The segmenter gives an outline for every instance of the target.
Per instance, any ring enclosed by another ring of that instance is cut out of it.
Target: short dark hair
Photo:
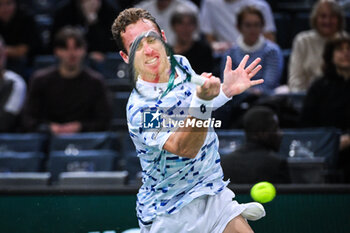
[[[197,26],[198,25],[198,21],[196,12],[187,8],[184,8],[180,7],[182,8],[177,8],[173,14],[172,15],[170,21],[171,26],[174,27],[174,25],[181,23],[184,16],[189,16],[191,19],[193,24]]]
[[[346,43],[350,45],[350,37],[346,36],[344,36],[328,41],[326,44],[323,53],[323,63],[322,70],[326,78],[332,78],[337,76],[336,73],[336,67],[333,61],[333,59],[334,51],[339,48],[342,44]]]
[[[275,117],[277,117],[276,113],[274,111],[267,107],[261,106],[255,106],[257,107],[253,107],[246,112],[243,118],[244,132],[245,130],[246,137],[248,141],[252,139],[255,140],[262,134],[264,133],[268,133],[275,132],[278,127],[278,125],[276,122]]]
[[[124,52],[125,53],[127,53],[126,49],[123,43],[123,41],[121,37],[121,33],[125,31],[126,27],[131,24],[133,24],[142,19],[146,19],[149,20],[154,23],[160,33],[162,31],[161,30],[154,17],[147,11],[143,9],[139,8],[128,8],[121,12],[115,20],[113,24],[112,25],[111,29],[113,37],[117,44],[118,48]]]
[[[58,32],[55,36],[54,44],[54,48],[66,48],[68,39],[74,39],[77,47],[86,47],[86,42],[83,34],[81,30],[77,28],[75,28],[71,26],[68,26],[64,27],[60,30]]]
[[[263,15],[261,11],[255,7],[253,6],[247,6],[242,9],[237,16],[237,27],[240,28],[243,22],[244,16],[247,14],[254,14],[256,15],[260,18],[262,25],[263,28],[265,24],[265,20]]]

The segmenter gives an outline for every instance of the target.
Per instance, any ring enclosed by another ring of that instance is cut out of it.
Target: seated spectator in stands
[[[194,71],[199,74],[205,72],[212,72],[213,66],[213,60],[212,51],[210,45],[206,41],[195,38],[195,33],[198,27],[198,21],[196,12],[190,9],[182,7],[179,7],[174,13],[171,18],[171,25],[175,33],[176,38],[174,43],[173,48],[175,54],[179,54],[185,56],[189,60]]]
[[[237,27],[240,33],[234,46],[228,50],[228,52],[223,56],[221,64],[221,71],[225,66],[226,60],[226,56],[230,56],[232,59],[232,63],[233,67],[237,67],[244,55],[249,54],[250,56],[248,62],[251,62],[260,56],[262,68],[253,79],[264,79],[264,83],[249,89],[246,91],[259,95],[264,93],[267,94],[271,94],[275,88],[279,86],[283,67],[283,56],[281,50],[277,44],[266,39],[263,35],[263,30],[265,22],[262,12],[253,6],[243,7],[241,12],[237,16]]]
[[[167,41],[170,45],[174,45],[175,41],[175,35],[171,25],[171,17],[178,7],[188,8],[186,9],[192,10],[198,14],[198,8],[195,4],[188,0],[144,0],[134,6],[137,8],[141,8],[146,10],[151,13],[151,15],[155,17],[160,27],[166,33]]]
[[[266,1],[258,0],[204,0],[201,5],[200,18],[200,22],[201,32],[205,34],[207,39],[211,44],[214,51],[220,53],[225,51],[235,44],[239,34],[239,30],[235,27],[237,16],[241,9],[247,6],[253,6],[260,10],[264,17],[265,24],[263,28],[263,33],[265,37],[275,42],[275,34],[276,28],[270,6]]]
[[[18,116],[22,108],[25,99],[26,91],[26,85],[23,79],[17,74],[9,70],[6,70],[6,47],[4,41],[2,37],[0,37],[0,132],[14,132],[17,128],[17,124]]]
[[[322,74],[321,67],[322,54],[325,44],[329,39],[336,38],[347,33],[343,30],[345,29],[345,23],[344,14],[341,8],[335,0],[319,0],[314,6],[310,16],[311,30],[301,32],[294,38],[292,50],[289,63],[288,85],[291,92],[305,92],[310,86],[313,81]]]
[[[302,114],[302,125],[311,127],[330,126],[336,127],[342,130],[343,133],[341,137],[339,163],[340,167],[344,170],[346,183],[350,183],[350,100],[350,37],[343,37],[331,41],[326,44],[323,56],[323,76],[312,84],[305,99]]]
[[[108,130],[111,117],[111,112],[110,105],[101,75],[83,66],[83,60],[86,53],[86,45],[83,35],[80,30],[69,27],[65,27],[55,36],[54,50],[55,54],[58,58],[59,62],[58,66],[43,69],[36,72],[30,82],[28,99],[27,100],[24,111],[23,123],[26,130],[30,131],[45,130],[49,130],[54,134],[83,132],[88,131],[101,131]]]
[[[221,162],[223,169],[225,178],[230,178],[232,183],[247,183],[251,184],[263,181],[268,181],[274,183],[289,183],[290,179],[289,172],[286,160],[277,154],[279,150],[282,136],[280,129],[277,115],[271,110],[265,107],[252,107],[244,116],[244,129],[246,142],[240,147],[229,155],[222,157]]]
[[[120,9],[116,9],[109,4],[107,0],[70,0],[65,2],[59,7],[55,13],[53,23],[51,37],[53,40],[55,34],[63,27],[68,25],[76,27],[80,27],[83,31],[87,42],[88,57],[98,63],[104,60],[106,52],[116,52],[116,46],[112,39],[110,28],[117,14],[119,13]]]
[[[40,49],[41,41],[34,18],[21,9],[17,5],[16,0],[0,0],[0,33],[5,41],[6,45],[7,61],[7,68],[16,72],[22,75],[25,75],[27,71],[27,66],[31,66],[31,61],[34,55],[38,53]]]

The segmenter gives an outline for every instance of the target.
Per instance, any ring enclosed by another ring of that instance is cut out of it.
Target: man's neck
[[[82,69],[81,66],[78,66],[73,69],[68,69],[62,65],[59,66],[59,71],[60,75],[64,78],[71,79],[69,78],[74,78],[78,76]]]
[[[178,54],[181,54],[189,50],[191,47],[193,43],[193,41],[178,41],[174,47],[174,52]]]

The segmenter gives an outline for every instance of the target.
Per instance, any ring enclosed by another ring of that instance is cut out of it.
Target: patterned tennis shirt
[[[189,82],[183,82],[187,76],[180,69],[176,69],[177,77],[174,84],[179,84],[162,98],[158,97],[166,90],[168,83],[150,83],[139,79],[136,84],[137,90],[134,89],[131,94],[127,106],[127,116],[129,133],[135,145],[142,169],[142,180],[143,184],[137,195],[137,216],[140,222],[145,225],[150,224],[156,216],[175,213],[196,198],[205,195],[214,195],[219,193],[227,186],[228,182],[223,180],[223,174],[220,162],[220,156],[218,152],[219,141],[217,136],[212,127],[209,128],[206,138],[196,157],[192,159],[178,156],[163,149],[163,146],[169,137],[177,128],[175,127],[160,127],[156,129],[149,129],[145,127],[144,122],[145,121],[144,114],[148,111],[164,113],[185,119],[192,98],[195,94],[196,86]],[[176,59],[189,73],[194,74],[186,57],[175,55]],[[226,103],[229,99],[221,91],[220,95],[214,99],[214,106],[219,107]]]

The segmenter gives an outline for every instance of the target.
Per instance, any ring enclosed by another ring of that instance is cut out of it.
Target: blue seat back
[[[312,152],[315,157],[324,157],[326,163],[330,168],[334,168],[337,162],[339,145],[340,131],[335,128],[304,128],[302,129],[284,129],[282,143],[279,151],[280,155],[285,157],[289,157],[291,146],[293,142]]]
[[[0,172],[38,172],[41,170],[42,166],[42,162],[44,157],[44,153],[40,152],[1,152],[0,155]]]
[[[111,150],[92,150],[70,151],[50,151],[47,168],[51,175],[53,181],[57,180],[59,173],[63,172],[86,171],[112,171],[114,166],[115,159],[118,157],[118,152]]]
[[[46,143],[47,143],[47,136],[43,134],[35,133],[30,133],[28,134],[0,134],[0,153],[3,152],[9,151],[22,152],[40,152],[44,151]]]
[[[108,132],[87,132],[89,133],[84,133],[70,134],[53,136],[51,139],[49,149],[51,151],[63,151],[71,149],[84,150],[102,150],[100,149],[109,150],[117,150],[119,145],[118,136],[116,133]]]
[[[221,156],[224,156],[229,154],[236,150],[238,146],[242,145],[245,141],[245,135],[243,130],[216,130],[219,140],[219,152]]]

